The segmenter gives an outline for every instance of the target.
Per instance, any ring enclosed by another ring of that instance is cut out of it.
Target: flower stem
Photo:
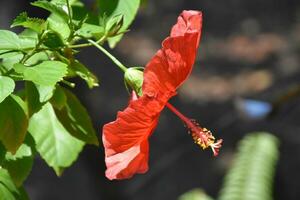
[[[126,72],[127,68],[116,58],[112,55],[105,49],[97,43],[95,41],[88,39],[88,43],[89,42],[101,51],[113,61],[123,72]]]

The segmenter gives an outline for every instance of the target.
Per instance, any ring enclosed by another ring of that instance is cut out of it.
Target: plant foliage
[[[98,1],[100,7],[90,12],[80,0],[39,0],[31,3],[31,5],[47,11],[50,15],[45,19],[37,18],[26,12],[20,13],[13,21],[11,27],[20,27],[24,29],[19,35],[9,30],[0,30],[0,171],[0,197],[6,199],[26,199],[27,195],[22,186],[30,172],[36,155],[41,156],[49,166],[53,168],[57,175],[61,175],[63,171],[76,161],[85,144],[99,145],[98,139],[87,111],[70,89],[76,86],[71,80],[76,77],[84,80],[89,88],[99,87],[99,81],[96,75],[85,65],[76,59],[76,54],[80,52],[81,48],[95,45],[102,45],[107,41],[112,48],[117,44],[132,22],[137,12],[140,3],[139,0],[130,0]],[[14,86],[18,83],[21,87],[16,91]],[[111,1],[115,7],[105,6],[111,5]]]
[[[273,182],[273,178],[275,170],[275,166],[277,162],[279,154],[278,149],[278,143],[277,139],[273,136],[269,134],[265,133],[255,133],[245,137],[240,143],[238,149],[238,154],[236,155],[234,163],[232,167],[225,177],[224,185],[220,193],[219,200],[239,200],[241,199],[246,200],[269,200],[273,199],[272,190]]]

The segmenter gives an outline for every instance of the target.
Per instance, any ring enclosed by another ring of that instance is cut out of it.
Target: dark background
[[[274,187],[275,199],[299,200],[300,196],[299,184],[300,148],[299,98],[294,98],[284,104],[272,118],[257,120],[251,120],[244,117],[236,108],[239,98],[250,98],[268,101],[272,101],[287,90],[300,83],[300,1],[292,0],[228,0],[224,1],[204,0],[150,0],[141,9],[129,32],[118,46],[111,52],[128,66],[144,66],[160,47],[162,40],[166,37],[180,12],[185,9],[203,10],[204,22],[202,40],[194,70],[190,78],[179,91],[179,95],[171,100],[174,105],[189,116],[196,119],[203,125],[210,128],[218,138],[224,138],[224,145],[218,158],[213,158],[211,152],[199,150],[193,143],[182,123],[168,109],[163,112],[157,129],[150,140],[150,169],[145,175],[138,175],[129,180],[117,181],[108,181],[103,174],[105,170],[103,149],[90,146],[86,147],[75,164],[64,172],[62,178],[57,178],[54,173],[40,158],[36,159],[32,172],[24,185],[32,200],[96,199],[119,200],[147,200],[154,199],[158,200],[175,199],[181,194],[193,188],[201,187],[211,196],[216,197],[222,184],[222,179],[231,162],[238,141],[247,133],[254,131],[270,131],[280,139],[280,159],[277,167]],[[93,48],[84,50],[77,58],[91,68],[100,79],[100,87],[89,91],[84,82],[78,81],[75,92],[91,114],[97,133],[101,136],[101,128],[105,123],[115,120],[116,112],[126,107],[128,96],[123,84],[122,73],[100,52]],[[20,12],[25,10],[33,16],[46,16],[41,10],[30,6],[27,0],[0,0],[0,28],[7,29],[15,16]],[[93,0],[85,1],[92,4]]]

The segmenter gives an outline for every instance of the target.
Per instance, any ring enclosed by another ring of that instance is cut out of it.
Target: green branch
[[[96,42],[92,40],[88,39],[88,43],[89,41],[90,43],[101,51],[113,61],[123,72],[126,72],[127,68],[128,67],[126,67],[116,58],[112,55],[105,49]]]

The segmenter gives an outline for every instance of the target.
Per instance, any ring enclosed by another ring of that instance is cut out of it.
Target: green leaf
[[[51,103],[56,109],[60,110],[65,106],[67,102],[67,98],[66,94],[65,94],[63,89],[61,87],[57,86],[54,93],[52,98],[51,99]]]
[[[30,120],[29,129],[28,129],[30,133],[33,137],[36,144],[36,148],[42,158],[46,161],[49,166],[53,167],[57,174],[61,171],[58,169],[68,167],[76,160],[84,145],[84,143],[70,135],[70,134],[59,121],[56,116],[53,108],[50,103],[46,103],[40,111],[32,116]]]
[[[14,71],[20,74],[23,74],[24,70],[25,72],[26,66],[25,65],[20,63],[17,63],[13,65],[13,69],[16,70]]]
[[[50,59],[49,58],[46,52],[41,52],[37,53],[32,56],[26,61],[26,65],[29,65],[30,66],[38,64],[42,62],[42,61],[46,61]]]
[[[238,151],[231,166],[224,179],[224,183],[219,195],[219,200],[263,200],[269,200],[273,199],[273,183],[277,161],[279,156],[279,141],[274,135],[264,132],[258,132],[254,133],[248,134],[239,142]]]
[[[60,34],[61,38],[66,39],[69,37],[70,33],[70,29],[67,23],[66,23],[60,18],[56,15],[52,15],[47,19],[49,28],[50,29]]]
[[[192,190],[187,192],[180,196],[178,200],[214,200],[206,194],[202,189],[194,189]]]
[[[121,27],[120,32],[126,31],[134,19],[137,13],[140,4],[140,0],[98,0],[99,10],[101,15],[104,15],[104,13],[110,17],[112,17],[120,14],[124,15],[124,20],[122,28]],[[119,35],[108,39],[109,46],[113,49],[120,40],[121,40],[122,36],[123,35]]]
[[[93,88],[94,87],[99,86],[99,82],[97,77],[85,66],[81,63],[79,61],[75,60],[75,61],[71,63],[70,67],[74,72],[77,75],[84,80],[85,80],[89,88]]]
[[[16,53],[18,54],[10,54],[10,56],[9,57],[5,57],[2,61],[2,65],[4,66],[6,70],[11,70],[14,66],[17,63],[22,59],[23,55],[20,53]]]
[[[39,93],[39,100],[42,104],[43,103],[49,100],[53,95],[55,88],[55,86],[46,86],[36,85],[36,87]]]
[[[30,200],[28,195],[25,189],[23,188],[25,187],[20,187],[19,190],[20,195],[19,196],[19,200]]]
[[[5,157],[7,151],[6,150],[2,143],[0,141],[0,167]]]
[[[99,39],[104,35],[105,31],[103,27],[102,26],[86,23],[84,23],[81,28],[77,31],[75,32],[79,35],[86,38],[94,38]]]
[[[22,26],[26,28],[32,29],[33,30],[37,32],[37,33],[41,33],[42,31],[46,29],[46,24],[44,20],[39,18],[32,18],[28,17],[28,16],[26,12],[23,12],[19,14],[20,15],[16,17],[11,26],[11,27]]]
[[[17,188],[14,184],[9,174],[6,169],[0,168],[0,195],[1,199],[6,200],[20,200],[19,196],[20,194]]]
[[[8,96],[14,91],[15,85],[15,84],[14,80],[8,77],[4,76],[0,76],[0,103]]]
[[[56,15],[62,19],[66,22],[68,22],[69,18],[68,14],[60,7],[55,4],[45,0],[40,0],[38,1],[34,1],[36,2],[31,3],[31,5],[42,8],[49,11],[50,12]]]
[[[67,98],[67,101],[65,105],[62,109],[56,111],[57,116],[66,129],[75,137],[89,144],[92,144],[99,145],[99,143],[94,129],[90,118],[86,110],[74,94],[66,89],[64,89],[64,92]]]
[[[28,119],[26,113],[25,103],[19,97],[14,95],[10,95],[10,96],[6,98],[3,102],[0,103],[0,139],[5,147],[11,152],[14,153],[16,152],[23,142],[27,131],[28,123]]]
[[[58,32],[52,31],[50,31],[46,33],[44,37],[44,45],[50,48],[59,48],[64,46],[64,44],[63,40],[60,35],[60,34],[56,33]]]
[[[0,50],[20,50],[28,48],[32,48],[35,46],[36,42],[37,41],[32,38],[22,37],[20,37],[16,34],[13,32],[5,30],[0,30]]]
[[[2,165],[5,169],[7,169],[12,179],[17,187],[21,186],[29,174],[32,168],[33,162],[33,152],[31,148],[28,144],[22,144],[18,150],[15,155],[14,155],[9,152],[6,154],[5,159]]]
[[[9,50],[14,50],[19,49],[21,48],[18,35],[13,32],[5,30],[0,30],[0,49]]]
[[[18,54],[20,53],[13,50],[0,50],[0,59],[2,59],[17,55]]]
[[[58,82],[62,80],[63,78],[67,73],[67,65],[64,63],[57,61],[43,61],[43,62],[33,67],[28,67],[24,72],[24,79],[27,80],[34,82],[36,84],[43,86],[53,86]]]
[[[31,82],[26,81],[25,84],[26,102],[28,110],[28,113],[29,117],[40,110],[44,104],[45,103],[40,102],[40,97],[39,92],[35,84]]]
[[[51,0],[52,3],[57,4],[62,4],[66,5],[66,0]],[[70,5],[72,5],[80,1],[78,0],[69,0]]]

